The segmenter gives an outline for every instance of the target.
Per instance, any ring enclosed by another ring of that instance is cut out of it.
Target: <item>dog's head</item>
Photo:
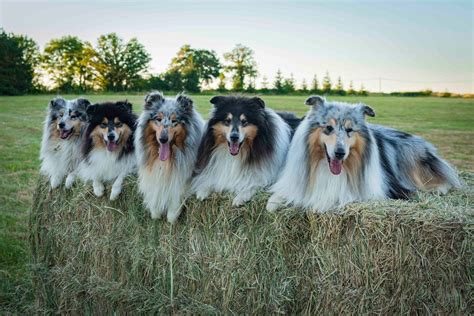
[[[87,108],[88,123],[89,121],[88,134],[86,136],[92,139],[94,146],[100,147],[104,147],[109,151],[113,152],[129,143],[129,140],[133,133],[135,122],[135,117],[132,111],[132,104],[127,101],[121,102],[109,102],[98,104],[89,105]]]
[[[49,119],[51,125],[54,124],[60,138],[64,140],[68,140],[75,136],[79,136],[83,127],[84,127],[87,117],[86,112],[86,108],[91,104],[87,99],[66,100],[60,97],[57,97],[49,102],[48,110],[50,118]]]
[[[329,167],[332,174],[337,175],[341,174],[343,162],[350,156],[351,151],[358,150],[363,141],[361,134],[367,134],[367,128],[365,118],[366,115],[374,117],[375,113],[369,106],[360,103],[353,105],[345,103],[335,102],[327,102],[323,97],[317,96],[311,96],[304,103],[312,107],[308,116],[311,126],[311,133],[308,139],[309,146],[319,146],[323,147],[327,159],[329,163]]]
[[[186,126],[189,122],[191,118],[193,109],[193,101],[187,96],[183,94],[179,94],[174,98],[165,98],[161,92],[151,92],[145,97],[144,114],[148,119],[146,130],[145,134],[154,136],[147,139],[157,143],[159,147],[159,158],[162,162],[168,160],[172,153],[173,145],[183,149],[187,131]]]
[[[215,106],[209,124],[212,128],[216,139],[216,143],[227,143],[230,154],[234,156],[238,155],[242,146],[246,144],[251,147],[254,140],[258,134],[259,128],[265,124],[265,114],[264,116],[265,103],[261,98],[257,97],[223,96],[216,96],[209,101]]]

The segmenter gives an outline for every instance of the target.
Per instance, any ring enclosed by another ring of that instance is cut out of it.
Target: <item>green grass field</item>
[[[38,157],[42,128],[46,105],[52,96],[42,95],[19,97],[0,97],[0,120],[1,124],[0,149],[0,311],[25,310],[25,305],[33,305],[33,294],[31,288],[30,260],[31,256],[28,239],[28,211],[31,206],[33,193],[37,179],[39,162]],[[432,142],[439,150],[442,155],[462,171],[474,172],[474,147],[473,143],[474,135],[474,99],[462,99],[378,97],[331,97],[329,98],[353,102],[363,102],[374,108],[377,116],[369,121],[382,124],[420,135]],[[293,111],[303,116],[307,109],[303,104],[305,97],[295,96],[264,96],[267,106],[280,110]],[[144,95],[94,95],[89,98],[92,102],[111,100],[127,99],[133,103],[137,112],[141,110]],[[210,96],[192,96],[200,112],[207,117],[210,107],[208,101]],[[64,96],[69,99],[78,96]]]

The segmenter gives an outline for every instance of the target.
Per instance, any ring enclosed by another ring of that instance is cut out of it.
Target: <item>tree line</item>
[[[334,84],[328,72],[320,81],[316,74],[309,84],[304,78],[301,83],[297,84],[292,74],[285,78],[279,69],[272,84],[264,75],[258,90],[256,84],[258,72],[253,50],[239,43],[230,51],[223,55],[222,61],[213,50],[194,48],[187,44],[182,46],[172,59],[166,71],[160,74],[149,74],[151,56],[137,39],[133,38],[127,42],[114,33],[99,36],[94,44],[74,36],[67,36],[50,40],[41,52],[36,42],[27,36],[8,33],[0,28],[0,95],[15,95],[39,92],[85,93],[89,91],[139,91],[155,89],[165,91],[185,91],[193,93],[211,89],[212,83],[217,83],[217,91],[221,92],[230,91],[284,94],[299,93],[313,93],[343,95],[368,95],[368,91],[362,85],[356,89],[351,81],[346,89],[340,76]],[[425,91],[419,95],[430,95],[432,91]]]

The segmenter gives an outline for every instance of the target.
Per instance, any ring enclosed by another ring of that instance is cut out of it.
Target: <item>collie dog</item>
[[[139,119],[135,140],[136,153],[138,162],[139,188],[144,197],[144,201],[151,214],[151,218],[157,218],[166,213],[167,219],[170,223],[174,223],[181,213],[181,205],[191,177],[196,160],[198,148],[203,131],[204,121],[195,109],[190,98],[182,94],[174,98],[166,98],[159,92],[152,92],[146,96],[144,110]]]
[[[281,176],[271,189],[273,193],[267,204],[267,210],[274,211],[282,204],[291,204],[319,212],[341,207],[351,202],[390,198],[405,199],[418,189],[435,190],[443,194],[453,187],[459,187],[460,183],[456,172],[449,164],[437,156],[435,148],[429,143],[419,137],[392,129],[366,123],[365,116],[375,116],[374,112],[369,106],[362,104],[353,105],[337,102],[327,102],[323,97],[313,96],[306,100],[305,104],[312,107],[296,131],[291,144],[287,161]]]
[[[41,173],[48,177],[52,188],[57,188],[66,176],[65,186],[69,188],[73,185],[76,175],[77,167],[81,158],[81,138],[87,118],[86,109],[90,102],[85,99],[68,100],[58,97],[49,102],[48,110],[44,126],[40,156],[42,162],[41,167]]]
[[[203,200],[213,191],[218,192],[227,191],[235,194],[232,204],[237,207],[249,200],[258,189],[272,184],[276,179],[285,160],[291,138],[291,128],[284,118],[293,123],[298,120],[293,114],[287,113],[278,114],[274,111],[265,107],[264,101],[257,97],[227,96],[215,96],[210,101],[214,107],[207,125],[199,148],[195,174],[192,184],[192,191],[196,193],[197,198]]]
[[[102,196],[104,193],[104,186],[103,182],[113,182],[110,196],[110,200],[116,199],[121,192],[123,180],[129,174],[134,172],[136,168],[136,160],[133,142],[136,121],[137,117],[133,113],[131,104],[126,101],[124,102],[111,102],[91,105],[87,107],[88,123],[85,131],[82,150],[83,158],[79,166],[79,173],[81,178],[85,181],[93,180],[93,188],[95,196]]]

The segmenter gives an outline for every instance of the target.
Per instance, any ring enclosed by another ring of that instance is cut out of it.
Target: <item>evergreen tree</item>
[[[362,83],[360,89],[357,94],[362,96],[366,96],[368,95],[368,91],[366,91],[364,86]]]
[[[308,92],[307,84],[306,79],[303,79],[302,82],[300,91],[305,93]]]
[[[263,92],[268,92],[269,88],[269,85],[268,78],[264,75],[262,79],[261,85],[261,89],[259,89]]]
[[[320,92],[318,79],[316,74],[315,74],[312,81],[311,92],[314,93],[318,93]]]
[[[278,69],[275,79],[274,84],[274,89],[276,93],[282,93],[284,92],[283,87],[284,80],[280,69]]]
[[[286,93],[290,93],[295,92],[295,82],[293,74],[290,74],[290,77],[285,79],[283,83],[283,91]]]
[[[350,95],[355,95],[356,93],[356,92],[353,87],[353,83],[354,82],[350,81],[349,90],[348,88],[347,94]]]
[[[339,75],[337,83],[335,87],[335,92],[340,95],[344,95],[347,93],[344,90],[342,80],[340,76]]]
[[[332,85],[330,77],[328,72],[326,72],[326,74],[324,78],[323,79],[322,88],[322,92],[325,94],[330,94],[332,90]]]

